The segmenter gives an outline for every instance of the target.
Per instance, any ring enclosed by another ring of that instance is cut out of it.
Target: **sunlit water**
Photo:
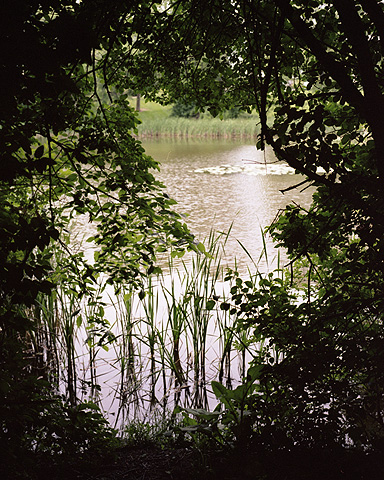
[[[263,251],[262,230],[271,223],[286,205],[294,202],[306,208],[310,205],[313,189],[304,190],[294,189],[281,193],[286,189],[301,182],[303,178],[299,175],[295,175],[294,170],[285,164],[277,163],[273,153],[269,148],[264,152],[257,150],[253,143],[239,140],[199,140],[155,140],[142,142],[146,152],[161,163],[161,171],[158,177],[166,185],[168,194],[178,202],[177,211],[187,215],[187,224],[200,240],[204,240],[212,230],[227,232],[232,224],[231,234],[226,248],[226,259],[229,265],[233,265],[235,258],[244,267],[249,266],[250,260],[244,249],[248,252],[254,261],[258,261]],[[277,252],[270,238],[265,236],[268,256],[268,265],[264,255],[258,266],[264,270],[276,267]]]

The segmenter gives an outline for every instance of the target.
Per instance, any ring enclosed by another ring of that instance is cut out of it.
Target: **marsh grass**
[[[139,394],[141,387],[140,370],[138,367],[138,361],[140,353],[137,349],[135,329],[138,321],[136,313],[135,296],[133,289],[130,287],[124,289],[114,296],[109,296],[110,303],[113,305],[115,321],[113,326],[116,333],[116,340],[113,344],[114,353],[112,363],[115,373],[117,379],[113,397],[112,403],[118,403],[114,424],[115,428],[120,423],[124,423],[131,412],[130,406],[134,407],[140,404],[140,398]]]
[[[36,306],[33,312],[35,328],[30,332],[31,350],[34,368],[41,375],[52,384],[58,386],[60,358],[57,340],[59,334],[60,324],[56,310],[55,295],[45,296],[47,295],[39,295],[37,299]]]
[[[226,272],[222,262],[231,228],[227,233],[211,233],[204,243],[205,251],[193,255],[190,260],[176,259],[171,255],[163,273],[149,276],[141,292],[122,286],[118,295],[108,290],[106,282],[100,277],[87,296],[80,296],[63,282],[49,295],[42,295],[33,313],[37,327],[29,336],[35,370],[49,378],[75,404],[80,399],[91,399],[107,410],[113,409],[115,426],[120,425],[132,418],[142,418],[150,411],[164,413],[175,405],[197,408],[208,408],[210,395],[209,386],[211,380],[225,381],[228,388],[245,376],[248,356],[252,354],[246,332],[237,333],[237,316],[218,307],[230,296],[230,287],[223,282]],[[110,406],[106,407],[105,391],[108,387],[112,398]],[[262,276],[257,269],[257,263],[252,260],[256,275]]]
[[[213,117],[208,113],[201,113],[199,118],[192,118],[176,117],[172,116],[172,105],[163,106],[149,101],[142,101],[142,110],[138,113],[141,123],[138,127],[138,131],[139,137],[165,137],[186,138],[191,137],[214,138],[236,138],[255,139],[260,131],[260,120],[256,113],[249,114],[242,112],[238,118],[229,118],[225,114],[223,119],[217,117]],[[274,115],[272,110],[268,113],[268,117],[271,121]],[[131,105],[135,106],[135,99],[131,99]]]
[[[254,117],[222,120],[218,118],[207,118],[197,119],[173,117],[163,118],[156,118],[145,119],[138,129],[139,137],[178,137],[182,138],[195,137],[224,138],[256,138],[259,130],[258,125],[258,119]]]
[[[230,351],[233,346],[233,326],[229,314],[212,307],[213,298],[224,298],[223,285],[224,274],[221,260],[230,231],[226,234],[217,234],[211,233],[206,242],[206,252],[195,255],[188,261],[175,262],[171,254],[165,273],[149,277],[145,289],[145,293],[130,296],[129,308],[132,313],[132,302],[137,304],[135,316],[140,319],[132,324],[131,338],[135,340],[137,360],[141,366],[135,365],[135,371],[140,371],[142,388],[149,400],[150,409],[155,410],[159,405],[165,410],[168,402],[179,404],[181,401],[185,406],[208,407],[207,382],[216,377],[224,358],[230,359]],[[222,332],[226,334],[225,347],[220,347]],[[211,368],[208,376],[207,364]],[[125,307],[121,302],[119,308]],[[124,346],[120,351],[124,354]],[[212,366],[216,361],[217,367]],[[123,336],[119,338],[124,341]]]
[[[58,389],[62,386],[68,399],[72,404],[76,404],[78,379],[77,374],[77,363],[78,359],[76,351],[77,327],[75,318],[79,310],[76,298],[67,292],[58,287],[51,295],[39,295],[35,307],[26,312],[29,317],[33,316],[34,328],[29,331],[26,336],[27,351],[31,373],[47,380]]]
[[[157,290],[153,286],[153,277],[149,275],[146,295],[142,299],[142,303],[145,315],[144,316],[143,321],[146,325],[146,330],[142,338],[142,342],[146,344],[149,349],[149,360],[150,364],[149,368],[150,374],[150,401],[151,409],[156,403],[155,387],[157,380],[158,368],[157,370],[156,348],[157,344],[158,330],[157,319],[159,311],[159,295]],[[161,365],[164,369],[164,364]]]

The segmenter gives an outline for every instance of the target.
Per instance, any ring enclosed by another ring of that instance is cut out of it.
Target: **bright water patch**
[[[161,163],[161,171],[155,175],[166,185],[168,195],[177,201],[176,212],[187,215],[186,223],[200,242],[209,237],[211,231],[230,232],[226,247],[226,264],[232,268],[236,261],[238,271],[246,273],[251,262],[247,252],[263,271],[271,271],[278,262],[278,253],[270,237],[260,234],[265,227],[271,224],[279,213],[289,204],[293,203],[308,209],[315,188],[301,185],[305,177],[296,174],[293,168],[278,160],[269,147],[260,152],[254,144],[241,141],[190,141],[167,142],[161,141],[143,143],[146,152]],[[264,257],[259,263],[259,259],[265,248],[268,252],[268,260]],[[280,254],[280,262],[285,262]]]
[[[262,175],[295,175],[296,173],[294,169],[285,163],[268,164],[258,163],[249,163],[251,164],[237,165],[233,165],[227,164],[216,166],[199,168],[194,170],[195,173],[206,173],[216,175],[238,174],[238,173],[255,176]],[[317,173],[324,173],[324,169],[318,169]]]

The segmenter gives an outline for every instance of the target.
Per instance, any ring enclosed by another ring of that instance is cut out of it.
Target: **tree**
[[[252,424],[259,440],[275,448],[299,446],[349,446],[381,451],[384,437],[383,406],[384,380],[381,367],[383,359],[383,186],[383,77],[382,73],[384,8],[379,1],[223,0],[204,3],[199,0],[167,2],[107,2],[103,0],[24,2],[2,2],[1,69],[3,87],[0,93],[1,187],[0,205],[1,263],[0,293],[1,391],[1,437],[3,450],[13,454],[22,446],[30,447],[46,404],[41,394],[41,382],[23,357],[26,334],[35,324],[28,308],[35,306],[37,295],[51,293],[58,275],[68,274],[78,295],[84,295],[100,271],[118,286],[127,281],[139,288],[141,275],[154,270],[156,253],[170,244],[181,250],[185,244],[194,249],[193,238],[172,209],[172,204],[151,172],[158,165],[144,153],[134,134],[137,121],[124,93],[128,88],[153,100],[169,103],[181,98],[215,114],[235,107],[259,112],[261,127],[259,149],[270,143],[278,156],[307,178],[300,186],[314,185],[318,188],[310,211],[291,205],[269,230],[305,274],[306,300],[296,306],[290,286],[271,278],[254,286],[237,279],[231,307],[242,325],[279,352],[274,358],[266,348],[255,361],[259,393],[249,397],[248,406],[259,421]],[[59,266],[53,262],[52,247],[66,249],[62,234],[72,215],[85,214],[98,226],[93,239],[100,249],[96,263],[92,265],[67,253]],[[110,101],[102,102],[100,92],[103,87]]]
[[[199,113],[196,113],[196,106],[193,104],[185,104],[179,101],[174,104],[172,108],[172,112],[171,114],[172,116],[188,118],[195,118],[199,116]]]
[[[156,255],[172,245],[179,252],[186,247],[195,248],[191,234],[172,209],[174,203],[163,191],[163,186],[152,174],[160,167],[144,151],[135,136],[138,120],[123,91],[107,80],[109,73],[108,54],[118,43],[127,41],[121,26],[131,18],[136,5],[127,2],[81,1],[69,0],[20,2],[2,2],[0,9],[3,25],[0,37],[2,56],[0,71],[2,78],[0,124],[0,236],[2,240],[0,247],[0,441],[4,457],[20,466],[20,455],[46,448],[54,449],[61,428],[70,408],[76,408],[76,395],[69,393],[70,407],[52,396],[52,385],[25,353],[29,340],[37,328],[35,312],[40,298],[55,291],[56,284],[65,278],[75,296],[92,296],[97,276],[102,272],[117,289],[128,283],[140,289],[143,276],[156,269]],[[96,231],[91,238],[98,247],[94,264],[87,263],[82,255],[73,253],[65,238],[69,223],[78,214],[86,215]],[[109,101],[103,101],[100,93],[103,88]],[[146,8],[146,2],[140,2],[138,12]],[[52,416],[62,414],[62,423]],[[91,425],[95,416],[88,416]],[[79,407],[83,413],[88,407]]]
[[[317,186],[310,211],[291,204],[269,230],[279,244],[287,249],[292,267],[301,261],[301,273],[306,272],[306,301],[295,307],[286,287],[269,280],[261,290],[263,299],[250,287],[234,288],[234,310],[255,333],[255,341],[266,340],[280,352],[276,359],[261,356],[260,384],[264,386],[263,396],[256,397],[252,408],[272,421],[263,425],[265,433],[269,428],[292,445],[352,445],[381,451],[384,439],[384,379],[381,367],[383,360],[383,293],[384,165],[383,161],[384,119],[382,112],[384,86],[382,64],[384,45],[381,33],[384,23],[384,8],[381,2],[370,0],[303,1],[299,0],[202,2],[192,0],[170,3],[164,8],[154,5],[148,12],[148,23],[138,31],[138,42],[110,53],[110,59],[119,59],[138,82],[144,95],[157,101],[170,102],[181,96],[214,114],[234,106],[249,110],[256,108],[260,116],[261,130],[258,147],[263,149],[266,143],[271,144],[277,156],[306,177],[297,187]],[[270,110],[274,112],[273,122],[267,114]]]

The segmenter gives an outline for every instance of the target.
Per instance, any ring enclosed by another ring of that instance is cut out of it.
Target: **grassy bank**
[[[235,138],[239,137],[244,138],[255,138],[258,132],[258,128],[254,119],[232,119],[222,120],[215,118],[194,119],[174,117],[170,117],[165,119],[154,119],[145,121],[140,125],[138,130],[141,137],[190,137]]]
[[[139,137],[181,137],[179,138],[194,137],[229,138],[256,138],[259,131],[259,118],[255,115],[249,115],[240,117],[235,119],[231,118],[226,119],[214,118],[208,114],[204,114],[198,119],[192,118],[172,117],[172,106],[163,106],[150,102],[142,102],[142,111],[138,114],[142,122],[138,127]],[[131,104],[134,105],[134,99]]]

